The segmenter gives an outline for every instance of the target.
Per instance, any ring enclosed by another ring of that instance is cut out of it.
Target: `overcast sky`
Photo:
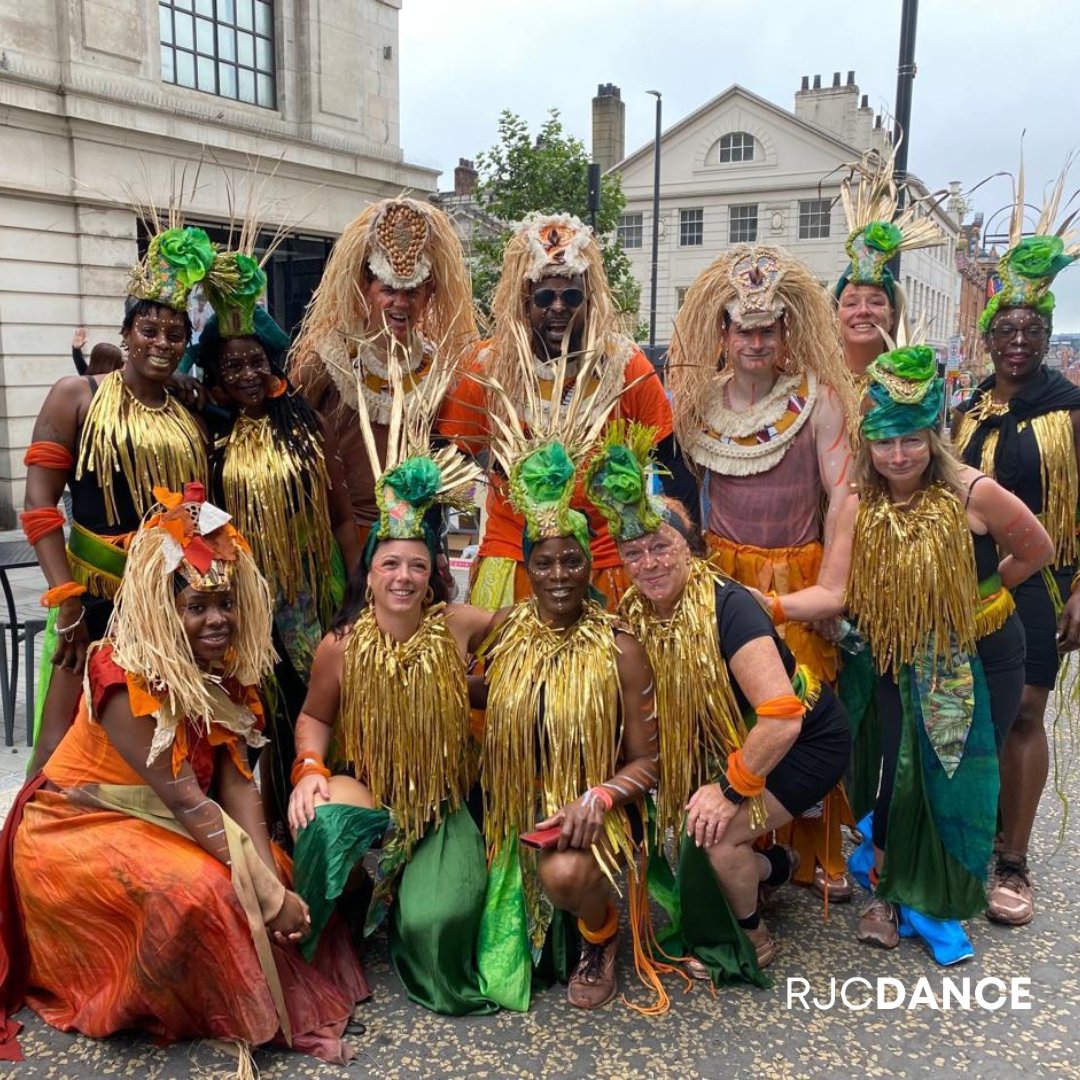
[[[894,107],[901,0],[507,0],[404,0],[400,17],[401,129],[406,160],[444,170],[440,188],[451,189],[454,165],[495,143],[498,113],[506,107],[524,117],[534,132],[551,108],[558,108],[569,131],[590,145],[591,100],[599,83],[616,83],[626,104],[627,153],[651,140],[656,114],[648,89],[662,90],[665,130],[735,82],[790,111],[802,75],[821,74],[829,86],[834,71],[854,70],[859,87],[878,111]],[[1080,8],[1075,0],[923,0],[919,10],[909,167],[935,189],[956,178],[966,189],[996,170],[1016,171],[1022,130],[1029,203],[1039,202],[1043,183],[1056,178],[1070,149],[1080,147]],[[1080,332],[1080,261],[1058,277],[1056,331]],[[997,179],[975,193],[974,208],[989,217],[1011,199],[1008,179]],[[1080,188],[1080,160],[1070,175],[1068,193]]]

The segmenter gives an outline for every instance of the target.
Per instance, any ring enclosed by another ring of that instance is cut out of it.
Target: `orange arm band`
[[[774,625],[780,625],[788,622],[787,617],[782,605],[780,596],[775,591],[768,594],[771,604],[771,615]]]
[[[50,608],[57,607],[67,599],[83,595],[87,590],[85,586],[72,581],[51,588],[41,595],[40,602],[42,607]]]
[[[754,710],[758,717],[762,717],[789,720],[801,720],[806,712],[806,706],[795,694],[784,694],[764,701],[755,706]]]
[[[740,794],[750,798],[761,795],[765,787],[765,778],[754,773],[744,764],[741,748],[732,752],[728,758],[727,778],[732,788]]]
[[[62,530],[66,520],[56,506],[23,511],[19,516],[23,529],[29,543],[34,547],[43,537],[56,530]]]
[[[298,754],[293,764],[290,776],[290,784],[294,787],[304,776],[316,774],[328,779],[331,775],[330,770],[326,767],[320,754],[312,752]]]
[[[24,456],[24,464],[28,466],[34,465],[67,472],[72,470],[75,465],[75,460],[71,451],[64,445],[50,441],[36,441],[29,446]]]

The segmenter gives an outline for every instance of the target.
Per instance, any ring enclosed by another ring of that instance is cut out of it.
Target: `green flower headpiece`
[[[202,229],[194,227],[175,227],[158,233],[150,240],[145,257],[132,271],[128,294],[138,299],[153,301],[179,311],[186,311],[189,291],[210,275],[215,266],[216,253],[214,245]]]
[[[590,552],[588,523],[584,515],[570,506],[575,484],[576,468],[565,446],[559,441],[553,440],[540,446],[515,462],[509,473],[509,495],[512,507],[525,518],[525,537],[533,544],[545,539],[572,535],[579,543],[587,557]]]
[[[442,484],[440,469],[432,457],[417,455],[408,458],[381,476],[376,483],[376,500],[380,514],[376,531],[380,539],[415,539],[424,537],[423,518],[434,502]]]
[[[224,339],[255,336],[254,314],[260,298],[266,290],[267,274],[252,256],[241,252],[227,252],[218,257],[220,271],[206,287],[207,297],[217,316],[220,336]]]
[[[895,349],[880,356],[867,368],[869,383],[863,404],[864,412],[861,425],[862,436],[870,442],[902,436],[927,428],[938,428],[944,402],[944,381],[937,373],[937,364],[934,350],[924,344]]]
[[[846,283],[874,285],[882,287],[893,286],[893,277],[887,265],[900,248],[903,236],[899,228],[890,222],[882,221],[872,221],[859,231],[850,234],[845,244],[845,249],[852,262],[845,273]]]
[[[619,420],[609,425],[600,449],[587,468],[585,476],[586,493],[607,522],[612,536],[617,542],[634,540],[657,531],[662,523],[662,515],[648,491],[650,473],[654,467],[651,457],[657,428]]]
[[[1054,311],[1055,299],[1049,288],[1056,275],[1080,256],[1075,252],[1068,252],[1061,235],[1037,235],[1023,238],[998,261],[997,272],[1001,287],[989,301],[979,320],[980,330],[985,333],[999,308],[1030,307],[1043,316],[1050,317]]]

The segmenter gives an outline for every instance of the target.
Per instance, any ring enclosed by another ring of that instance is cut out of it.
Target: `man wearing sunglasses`
[[[483,381],[497,381],[525,411],[524,370],[532,365],[549,395],[553,389],[556,370],[565,356],[568,393],[583,357],[599,354],[604,358],[594,377],[597,390],[628,387],[611,414],[655,428],[660,460],[672,475],[664,478],[668,493],[680,498],[695,491],[694,482],[676,450],[672,433],[671,409],[663,387],[650,362],[625,333],[604,272],[600,247],[590,229],[570,214],[548,215],[533,213],[522,222],[507,247],[501,276],[493,297],[494,334],[480,345],[471,367],[480,380],[465,376],[449,396],[443,411],[441,430],[475,455],[482,452],[488,438],[490,405]],[[470,599],[473,604],[494,610],[530,595],[522,554],[522,518],[511,509],[502,478],[493,476]],[[627,586],[618,552],[601,515],[588,502],[579,488],[572,505],[588,515],[591,531],[592,581],[613,609]]]

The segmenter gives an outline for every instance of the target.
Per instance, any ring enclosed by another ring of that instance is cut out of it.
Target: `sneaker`
[[[987,917],[992,921],[1009,926],[1021,926],[1030,923],[1034,916],[1033,891],[1026,860],[1018,863],[999,857],[994,868],[988,899]]]
[[[617,992],[617,979],[615,967],[618,941],[617,933],[605,942],[593,943],[583,940],[578,966],[569,979],[567,997],[570,1004],[583,1009],[599,1008],[612,1000]]]
[[[755,948],[758,968],[763,969],[771,963],[777,954],[778,946],[776,940],[762,919],[754,930],[744,929],[745,934]]]
[[[860,942],[889,950],[899,945],[898,914],[897,909],[891,902],[875,896],[860,914],[857,927],[857,938]]]
[[[851,878],[846,872],[834,877],[827,877],[825,870],[819,865],[815,865],[814,874],[811,886],[812,891],[818,896],[824,899],[827,889],[829,902],[837,904],[847,903],[852,900],[854,889]]]

